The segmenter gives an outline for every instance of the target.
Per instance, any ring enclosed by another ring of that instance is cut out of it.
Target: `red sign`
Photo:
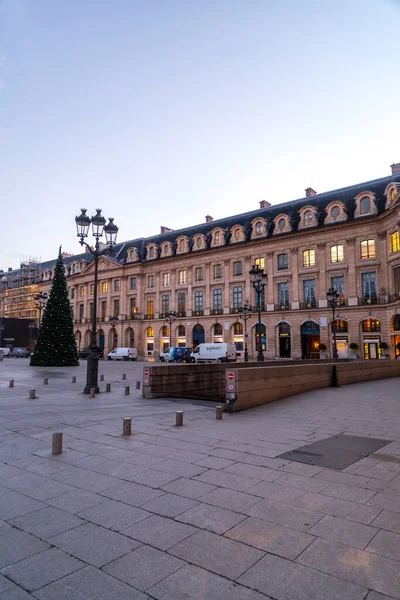
[[[146,377],[144,379],[144,385],[149,385],[149,379],[150,378]]]
[[[144,375],[146,376],[149,375],[149,369],[145,369],[144,371]]]
[[[235,376],[234,373],[230,372],[229,374],[228,372],[228,378],[229,380],[233,380]]]
[[[231,391],[235,390],[234,389],[234,385],[233,384],[229,384],[228,386],[228,390]]]

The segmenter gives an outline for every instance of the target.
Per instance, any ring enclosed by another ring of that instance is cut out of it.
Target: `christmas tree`
[[[68,293],[63,261],[60,248],[58,258],[56,263],[53,281],[48,302],[44,310],[38,337],[34,351],[30,361],[30,366],[75,366],[79,365],[77,348],[73,327],[73,315],[71,306],[68,297]]]

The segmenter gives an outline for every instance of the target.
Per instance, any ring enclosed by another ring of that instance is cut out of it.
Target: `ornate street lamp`
[[[87,378],[84,393],[89,394],[91,388],[94,388],[97,394],[99,392],[98,379],[98,372],[99,350],[97,343],[97,294],[98,272],[98,264],[99,258],[115,245],[118,231],[118,227],[114,223],[112,218],[108,219],[110,223],[106,224],[106,220],[101,214],[101,209],[96,209],[96,214],[91,219],[86,213],[88,209],[81,209],[81,214],[75,218],[77,230],[77,235],[80,240],[80,244],[86,246],[87,250],[91,253],[94,259],[94,282],[93,305],[92,322],[89,349],[89,354],[87,360]],[[90,225],[92,225],[92,233],[96,241],[93,249],[85,240],[88,236]],[[101,251],[99,247],[101,238],[104,232],[107,246]]]
[[[258,346],[257,361],[261,362],[264,361],[263,349],[262,342],[262,338],[261,331],[262,333],[261,312],[261,299],[266,284],[267,278],[267,274],[257,265],[253,265],[250,271],[250,280],[252,285],[254,289],[257,293],[258,307],[258,322],[257,326],[258,332]]]
[[[169,346],[171,349],[171,327],[174,322],[175,322],[176,318],[176,312],[174,311],[170,311],[165,314],[165,321],[168,323],[169,327]]]
[[[113,345],[112,350],[114,349],[115,345],[115,339],[116,329],[116,325],[119,320],[119,319],[118,315],[114,316],[110,316],[109,318],[109,321],[111,324],[112,329],[114,330],[113,337]]]
[[[245,332],[244,361],[248,363],[248,348],[247,341],[248,337],[247,328],[247,322],[250,317],[251,319],[253,309],[249,304],[249,303],[247,299],[244,305],[245,306],[240,307],[238,310],[240,318],[244,320],[245,326]]]
[[[333,358],[334,360],[338,359],[337,343],[336,338],[336,330],[335,315],[335,311],[339,303],[340,299],[340,295],[335,288],[330,288],[327,293],[327,299],[328,305],[332,310],[333,316],[332,321],[333,343]]]
[[[39,327],[40,329],[41,322],[42,312],[44,308],[46,305],[48,298],[48,294],[44,292],[40,292],[34,297],[35,303],[35,307],[39,312]]]

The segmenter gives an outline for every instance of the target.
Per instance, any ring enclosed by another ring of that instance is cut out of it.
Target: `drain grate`
[[[343,435],[337,435],[285,453],[279,456],[279,458],[312,465],[341,470],[376,451],[391,442],[390,440]]]

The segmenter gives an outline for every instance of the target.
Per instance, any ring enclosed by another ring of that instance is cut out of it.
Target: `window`
[[[254,306],[258,308],[258,305],[260,301],[261,306],[261,310],[264,311],[265,309],[265,290],[263,289],[259,295],[255,289],[254,292]]]
[[[195,294],[194,310],[197,312],[202,312],[203,310],[203,292],[201,291],[196,291]]]
[[[186,270],[182,270],[178,272],[178,283],[181,284],[185,284],[186,282]]]
[[[242,298],[242,286],[236,286],[234,287],[233,288],[233,308],[239,308],[243,305]]]
[[[262,270],[266,269],[265,268],[265,261],[264,257],[260,257],[255,259],[254,264]]]
[[[94,294],[94,283],[90,283],[89,286],[89,294],[92,295]]]
[[[185,293],[180,292],[177,296],[178,304],[178,316],[180,315],[184,315],[186,310],[186,297]]]
[[[114,280],[114,292],[119,292],[120,290],[120,280]]]
[[[286,253],[282,253],[277,256],[277,266],[278,270],[287,270],[288,268],[288,254]]]
[[[179,251],[182,252],[185,250],[185,242],[184,240],[180,240],[179,243]]]
[[[311,210],[308,210],[304,212],[304,219],[303,217],[304,225],[306,226],[308,226],[312,225],[313,221],[313,214]]]
[[[371,201],[369,197],[363,197],[360,201],[360,215],[362,215],[367,214],[371,212]]]
[[[308,250],[304,250],[303,253],[303,266],[306,267],[315,266],[315,251],[314,249],[310,249]]]
[[[399,296],[400,294],[400,267],[398,266],[393,268],[393,277],[394,291],[397,296]]]
[[[362,273],[362,286],[363,300],[369,303],[376,303],[377,299],[376,288],[376,272],[368,272],[366,273]]]
[[[80,297],[84,297],[85,293],[85,290],[84,286],[80,286],[79,291],[79,295]]]
[[[222,237],[220,232],[216,232],[215,235],[215,243],[216,245],[220,245],[222,241]]]
[[[166,245],[164,247],[164,255],[168,255],[169,253],[169,247],[170,246]]]
[[[345,298],[344,275],[340,275],[340,276],[331,277],[331,288],[337,291],[337,292],[340,296],[340,301],[343,301]]]
[[[237,242],[240,238],[240,231],[237,227],[234,231],[234,238]]]
[[[168,312],[169,312],[169,295],[167,294],[163,294],[161,297],[161,311],[164,315],[165,314]]]
[[[203,281],[204,277],[203,267],[200,267],[195,269],[195,281],[198,282]]]
[[[400,239],[399,232],[396,232],[390,235],[390,251],[391,253],[398,252],[400,249]]]
[[[148,258],[150,259],[154,258],[154,248],[152,245],[149,249],[148,254]]]
[[[106,301],[102,301],[101,304],[101,317],[104,322],[106,315],[107,303]]]
[[[282,231],[285,227],[286,225],[286,220],[284,218],[280,218],[282,219],[279,219],[278,224],[278,229]]]
[[[262,222],[257,222],[255,225],[255,235],[257,236],[261,236],[263,232],[263,226]]]
[[[233,263],[233,275],[236,276],[240,276],[243,274],[242,267],[242,261],[237,261]]]
[[[340,212],[340,207],[338,206],[333,206],[331,210],[331,216],[334,220],[335,219],[339,216]]]
[[[108,291],[108,282],[102,282],[101,285],[101,293],[107,293]]]
[[[348,331],[348,324],[346,320],[340,319],[335,319],[335,320],[332,325],[336,333],[347,333]]]
[[[147,328],[147,337],[154,337],[154,328],[150,326],[150,327]]]
[[[282,282],[278,283],[278,303],[281,308],[288,308],[289,306],[289,283],[287,282]]]
[[[214,265],[214,279],[221,279],[222,277],[222,265],[220,264],[216,264],[218,265]]]
[[[217,288],[213,290],[213,309],[216,310],[222,310],[223,307],[222,302],[222,288]]]
[[[316,306],[316,283],[315,279],[307,279],[303,281],[303,293],[304,301],[306,305],[310,305],[312,307]]]
[[[178,328],[178,337],[184,337],[186,335],[185,328],[183,325],[179,325]]]
[[[93,307],[94,309],[93,303],[90,303],[89,306],[89,317],[91,321],[93,318]]]
[[[170,283],[170,275],[169,273],[165,273],[164,275],[163,273],[163,284],[162,282],[163,287],[169,287]]]
[[[79,306],[79,319],[82,321],[84,317],[84,306],[85,305],[81,304]]]
[[[130,298],[130,314],[131,318],[133,318],[135,317],[137,312],[136,297],[132,297],[134,298]]]
[[[75,297],[75,288],[71,288],[71,299],[74,299]]]
[[[236,335],[243,335],[244,330],[243,325],[242,323],[234,323],[233,328],[233,334]]]
[[[154,288],[155,286],[155,276],[153,275],[149,275],[148,278],[148,288]]]
[[[150,296],[148,296],[146,301],[147,305],[147,318],[154,318],[154,297]]]
[[[375,240],[371,239],[367,240],[365,240],[361,242],[361,258],[364,259],[375,258],[376,255],[375,250]]]
[[[330,249],[331,263],[343,262],[344,260],[344,250],[343,245],[339,244],[341,245],[336,245],[331,247]]]
[[[137,287],[137,282],[136,277],[131,277],[130,280],[130,290],[132,291],[136,291]]]
[[[200,248],[202,245],[202,240],[199,236],[196,240],[196,244],[197,248]]]
[[[362,331],[365,332],[380,332],[381,330],[381,325],[379,320],[371,318],[366,318],[362,323]]]
[[[114,308],[113,312],[113,316],[117,317],[118,315],[119,317],[120,307],[120,303],[119,299],[115,299],[113,303],[113,308]]]

